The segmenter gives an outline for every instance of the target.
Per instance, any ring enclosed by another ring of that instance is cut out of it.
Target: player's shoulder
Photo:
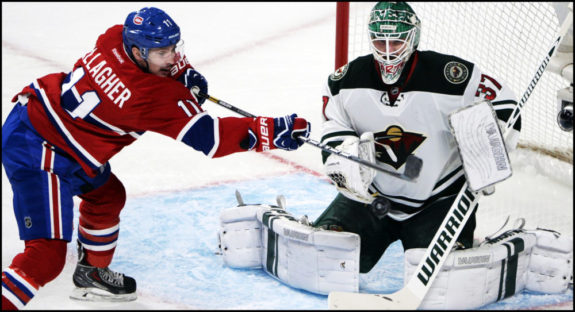
[[[330,75],[327,82],[332,94],[334,95],[338,94],[341,89],[366,88],[371,88],[376,89],[378,86],[378,75],[375,66],[374,59],[372,54],[362,56],[358,57],[350,62],[339,68],[335,72]]]
[[[114,25],[106,30],[104,33],[99,36],[96,42],[95,50],[98,53],[93,52],[85,57],[86,60],[93,56],[96,60],[96,55],[101,54],[105,59],[108,66],[114,67],[114,70],[126,71],[125,70],[134,72],[137,67],[133,61],[131,61],[124,48],[122,35],[123,25]]]
[[[427,50],[425,51],[418,51],[418,63],[422,68],[433,72],[434,73],[442,73],[446,79],[456,82],[460,82],[465,76],[450,75],[448,70],[459,69],[470,72],[474,67],[473,63],[455,55],[445,54],[433,51]]]
[[[123,25],[119,24],[118,25],[114,25],[110,27],[103,33],[99,36],[97,40],[96,45],[107,45],[111,43],[117,44],[117,42],[122,40],[122,37]]]
[[[475,65],[471,62],[454,55],[445,54],[433,51],[418,51],[416,66],[412,77],[406,87],[405,91],[423,91],[455,95],[462,95],[470,82]]]

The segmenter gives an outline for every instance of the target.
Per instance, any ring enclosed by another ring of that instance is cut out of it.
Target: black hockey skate
[[[98,268],[88,264],[85,258],[84,249],[78,240],[78,253],[79,259],[73,277],[73,281],[76,287],[69,298],[85,301],[98,301],[119,302],[132,301],[137,299],[135,279],[113,271],[108,268]]]

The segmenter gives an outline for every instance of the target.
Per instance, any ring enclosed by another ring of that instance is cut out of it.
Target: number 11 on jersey
[[[85,73],[83,67],[79,67],[68,75],[65,82],[62,85],[62,95],[61,104],[73,118],[79,118],[83,119],[96,108],[95,107],[101,103],[96,91],[87,91],[80,95],[75,86],[78,81],[84,77]]]

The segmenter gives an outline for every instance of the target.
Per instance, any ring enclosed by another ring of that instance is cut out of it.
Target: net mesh
[[[550,3],[522,2],[491,2],[487,3],[473,2],[415,2],[410,4],[420,19],[422,26],[419,50],[432,50],[442,53],[455,55],[474,63],[485,72],[505,82],[514,92],[518,101],[522,96],[556,37],[560,26],[554,9]],[[573,139],[572,132],[564,132],[557,126],[557,91],[568,86],[568,81],[556,74],[546,72],[541,78],[522,111],[522,128],[519,144],[519,148],[531,148],[571,163],[573,159]],[[350,4],[348,60],[370,53],[367,31],[367,23],[369,12],[376,2],[351,2]]]
[[[521,98],[557,36],[560,26],[552,3],[522,2],[414,2],[410,4],[420,19],[422,26],[419,49],[455,55],[477,64],[481,70],[505,82],[514,92],[517,100]],[[515,176],[498,184],[494,195],[482,197],[477,215],[478,226],[475,236],[490,235],[500,227],[508,215],[511,221],[524,217],[528,228],[543,227],[554,229],[566,234],[573,234],[573,134],[560,129],[557,123],[557,91],[570,85],[568,81],[554,73],[545,71],[522,110],[522,126],[518,151],[510,155]],[[367,30],[368,14],[376,2],[350,2],[348,60],[370,53]]]

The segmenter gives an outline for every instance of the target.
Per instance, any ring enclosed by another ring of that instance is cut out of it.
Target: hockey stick
[[[358,310],[394,310],[407,309],[412,310],[417,309],[420,305],[449,254],[458,237],[474,209],[476,203],[481,196],[482,192],[473,192],[468,189],[468,183],[465,182],[426,251],[415,272],[405,286],[397,292],[390,294],[370,294],[364,293],[330,292],[328,299],[328,305],[330,309]],[[508,133],[508,129],[512,128],[518,119],[520,112],[527,101],[546,68],[550,60],[569,27],[572,17],[572,11],[570,11],[560,30],[559,35],[553,43],[551,48],[536,71],[535,75],[511,115],[503,132]]]
[[[327,145],[316,141],[312,139],[300,136],[298,138],[304,142],[314,146],[332,154],[336,154],[337,155],[387,174],[404,180],[413,181],[418,177],[422,166],[422,160],[414,155],[408,155],[405,165],[404,173],[398,173],[385,168],[375,163],[370,162],[355,156],[351,155]],[[211,96],[208,94],[203,93],[196,88],[193,89],[195,94],[231,110],[246,117],[256,118],[257,116],[242,110],[228,103]]]

